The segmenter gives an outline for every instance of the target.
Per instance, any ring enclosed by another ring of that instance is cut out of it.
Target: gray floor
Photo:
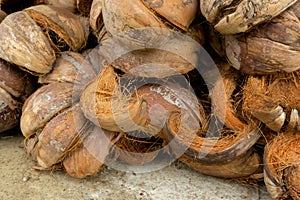
[[[149,173],[136,174],[123,172],[105,168],[96,177],[85,179],[74,179],[62,172],[42,172],[32,169],[34,162],[27,158],[23,149],[19,147],[22,141],[23,137],[10,137],[6,138],[0,138],[0,167],[0,199],[45,199],[49,200],[80,199],[92,200],[101,199],[181,199],[230,200],[271,200],[264,187],[256,187],[250,188],[240,183],[235,182],[231,180],[225,180],[203,175],[189,169],[184,164],[173,164],[160,170]]]

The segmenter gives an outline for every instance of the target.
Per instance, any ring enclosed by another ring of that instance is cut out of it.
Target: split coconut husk
[[[268,21],[277,16],[298,1],[296,0],[290,0],[278,1],[272,2],[268,0],[255,1],[251,1],[243,0],[238,2],[233,0],[227,1],[207,0],[209,1],[200,1],[200,6],[201,12],[208,22],[212,23],[214,26],[214,28],[222,34],[234,34],[238,33],[245,32],[252,28],[256,25],[260,23]]]
[[[275,137],[270,143],[266,146],[264,154],[264,165],[265,163],[264,172],[264,178],[267,189],[273,199],[292,199],[299,200],[300,188],[299,182],[300,174],[300,157],[299,153],[300,141],[300,137],[299,132],[284,132]]]
[[[51,83],[45,85],[41,87],[37,90],[28,98],[24,104],[22,114],[20,126],[23,134],[27,139],[32,135],[33,135],[40,131],[51,119],[59,113],[71,106],[77,101],[79,100],[80,88],[82,89],[84,86],[84,77],[91,77],[95,73],[86,75],[92,71],[92,67],[86,64],[80,62],[85,58],[78,59],[76,57],[81,55],[74,53],[67,52],[62,54],[62,57],[57,59],[55,70],[53,70],[54,75],[46,75],[45,77],[41,77],[41,82],[48,80]],[[64,73],[64,76],[70,76],[70,78],[63,79],[60,73],[56,73],[59,72]],[[63,82],[54,82],[55,77],[60,77],[56,79]],[[83,81],[82,85],[78,84],[78,81]],[[75,58],[71,59],[73,55]],[[67,80],[66,83],[62,81]],[[79,61],[79,63],[75,60]]]
[[[39,164],[35,168],[41,170],[55,170],[64,168],[71,176],[78,178],[82,178],[96,173],[104,163],[105,157],[109,154],[110,148],[113,143],[111,133],[103,134],[100,128],[95,127],[90,121],[85,118],[78,103],[79,95],[89,80],[85,79],[94,78],[95,74],[92,67],[86,62],[84,62],[84,57],[77,53],[73,52],[63,52],[61,57],[58,58],[53,70],[50,74],[40,77],[39,81],[45,85],[41,86],[38,90],[29,97],[24,105],[21,120],[21,129],[24,136],[26,137],[25,142],[26,151]]]
[[[278,132],[284,130],[300,130],[299,110],[300,108],[300,94],[299,90],[300,80],[300,71],[296,71],[292,73],[278,73],[273,75],[257,76],[249,76],[245,85],[243,88],[244,92],[243,97],[243,109],[246,114],[247,112],[249,116],[253,116],[262,122],[268,127],[274,131]]]
[[[300,18],[300,2],[298,1],[291,6],[279,16],[266,23],[259,26],[254,30],[244,35],[231,35],[225,37],[226,49],[226,53],[229,60],[234,67],[245,73],[252,74],[269,74],[279,72],[292,72],[299,69],[300,55],[300,44],[299,40],[300,24],[299,20]],[[269,3],[265,6],[269,8]]]
[[[101,30],[103,29],[104,25],[102,14],[102,0],[93,0],[92,3],[89,15],[89,20],[90,26],[92,30],[94,35],[98,38],[98,41],[102,40],[101,39]]]
[[[74,14],[68,10],[62,8],[56,7],[49,5],[36,5],[38,6],[33,6],[23,10],[28,13],[33,20],[42,28],[45,34],[49,39],[53,48],[57,51],[66,51],[70,50],[74,51],[78,51],[85,47],[89,31],[88,26],[88,22],[86,18],[81,17]]]
[[[214,176],[230,178],[244,177],[249,176],[258,171],[260,166],[260,157],[255,151],[253,147],[260,137],[260,129],[254,124],[248,124],[244,121],[240,119],[234,103],[231,98],[236,89],[237,85],[236,80],[240,77],[237,71],[232,70],[228,66],[224,65],[221,72],[221,76],[217,81],[212,92],[212,101],[213,109],[209,112],[213,112],[213,117],[210,117],[204,111],[199,111],[204,119],[202,123],[193,116],[190,109],[182,114],[174,113],[169,117],[165,131],[166,138],[175,154],[180,160],[199,172]]]
[[[130,76],[119,77],[112,66],[107,66],[102,71],[98,77],[91,82],[82,93],[80,101],[83,111],[88,119],[97,125],[107,130],[119,132],[129,132],[139,130],[155,135],[159,133],[163,127],[166,120],[170,112],[183,109],[188,109],[185,107],[193,107],[197,108],[197,105],[189,105],[192,100],[185,97],[189,92],[180,84],[162,82],[161,83],[155,81],[151,83],[147,83],[147,79],[140,80]],[[196,97],[189,94],[189,97],[197,98]],[[180,99],[176,97],[180,95]]]
[[[1,45],[0,48],[0,58],[1,58],[11,63],[13,63],[19,66],[24,70],[30,72],[34,74],[43,74],[47,73],[52,69],[52,65],[55,60],[55,53],[51,46],[49,41],[41,29],[29,15],[26,12],[20,11],[9,15],[1,22],[0,27],[0,33],[1,31],[0,40]]]
[[[24,70],[36,75],[46,74],[50,71],[55,60],[55,52],[60,52],[66,50],[80,51],[86,44],[88,33],[88,26],[87,19],[76,15],[65,9],[55,7],[47,5],[39,5],[27,8],[23,11],[12,13],[4,19],[0,26],[1,35],[0,38],[1,43],[0,52],[0,57],[8,61],[17,65]]]
[[[168,141],[173,153],[182,161],[192,168],[202,173],[214,176],[229,178],[245,177],[253,174],[258,171],[260,164],[260,156],[253,150],[253,146],[260,136],[259,129],[249,130],[244,130],[244,132],[235,132],[229,129],[217,130],[220,132],[218,136],[211,136],[213,133],[202,132],[199,122],[189,115],[189,113],[181,114],[175,113],[170,116],[167,122],[165,133],[166,140]]]
[[[109,33],[114,36],[115,39],[127,48],[133,50],[137,48],[150,47],[154,48],[155,44],[158,47],[163,44],[169,35],[171,30],[177,30],[181,32],[199,31],[199,34],[193,34],[200,36],[199,40],[203,42],[204,35],[201,31],[201,29],[196,29],[190,30],[189,27],[198,14],[198,2],[194,0],[186,4],[181,1],[161,2],[135,0],[128,2],[117,0],[107,0],[103,2],[103,7],[98,9],[102,9],[103,19],[106,28]],[[173,43],[174,46],[177,43]],[[193,50],[188,49],[192,52]],[[185,45],[182,44],[181,47]]]

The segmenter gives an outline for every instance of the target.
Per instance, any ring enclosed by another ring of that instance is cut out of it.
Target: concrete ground
[[[231,180],[225,180],[207,176],[191,170],[181,163],[176,163],[161,170],[148,173],[136,174],[123,172],[105,168],[94,177],[83,179],[75,179],[70,177],[63,172],[43,172],[32,169],[34,162],[27,158],[23,148],[20,148],[23,138],[22,136],[0,137],[0,199],[12,199],[17,200],[21,199],[40,200],[44,199],[59,200],[77,200],[122,199],[126,200],[141,199],[179,199],[232,200],[271,200],[271,199],[263,186],[249,187]]]

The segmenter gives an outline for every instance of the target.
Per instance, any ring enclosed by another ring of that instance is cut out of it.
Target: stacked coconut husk
[[[177,159],[201,173],[224,178],[252,178],[263,177],[268,190],[274,199],[299,199],[300,158],[299,154],[300,140],[300,73],[299,69],[300,57],[300,2],[296,0],[274,1],[232,1],[222,2],[214,0],[204,1],[192,1],[95,0],[91,1],[75,0],[40,0],[17,1],[0,1],[0,59],[0,82],[1,101],[0,132],[5,131],[19,125],[24,137],[26,151],[37,163],[35,168],[41,170],[65,170],[69,175],[78,178],[94,175],[105,165],[145,168],[158,163],[166,165]]]

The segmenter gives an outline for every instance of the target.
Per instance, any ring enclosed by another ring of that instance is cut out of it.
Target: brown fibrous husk
[[[273,75],[257,76],[249,76],[245,85],[243,88],[243,108],[244,112],[255,117],[267,125],[271,129],[275,131],[279,131],[283,129],[285,123],[288,124],[286,128],[298,130],[299,123],[298,116],[298,111],[300,108],[300,95],[299,91],[300,81],[299,82],[300,72],[298,71],[291,73],[278,73]]]
[[[88,23],[87,18],[81,17],[76,15],[69,11],[69,10],[49,5],[36,5],[38,6],[33,6],[23,10],[28,13],[33,20],[41,27],[51,43],[52,47],[58,52],[66,50],[78,51],[85,47],[89,31],[88,28]]]
[[[265,170],[265,182],[267,189],[272,197],[275,199],[299,199],[300,187],[299,188],[300,168],[300,157],[299,153],[300,141],[300,137],[299,132],[285,132],[280,134],[271,141],[265,148],[264,158]]]

